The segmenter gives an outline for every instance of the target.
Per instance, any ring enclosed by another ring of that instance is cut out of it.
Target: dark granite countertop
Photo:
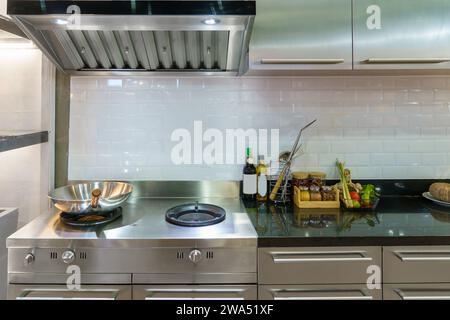
[[[340,209],[300,209],[294,206],[278,207],[265,203],[260,203],[256,206],[246,204],[247,212],[258,234],[258,243],[259,247],[294,246],[383,246],[406,245],[450,245],[450,208],[439,206],[419,196],[388,196],[382,198],[375,212],[371,213],[360,213],[346,212]]]

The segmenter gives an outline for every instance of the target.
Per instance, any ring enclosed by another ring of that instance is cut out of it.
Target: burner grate
[[[226,214],[225,210],[222,208],[211,204],[207,204],[195,202],[196,203],[190,203],[177,206],[170,209],[166,212],[166,221],[173,224],[181,226],[190,227],[210,226],[224,221]]]
[[[94,227],[104,225],[116,220],[122,216],[122,209],[121,207],[107,212],[102,212],[85,214],[81,214],[62,212],[60,214],[60,218],[63,223],[70,226],[77,227]]]

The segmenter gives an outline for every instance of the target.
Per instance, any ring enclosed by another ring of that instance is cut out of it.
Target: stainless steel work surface
[[[234,246],[227,240],[240,240],[234,242],[236,246],[249,245],[256,245],[257,235],[241,203],[239,198],[202,198],[194,199],[202,203],[209,203],[217,205],[225,209],[226,217],[224,221],[215,225],[202,227],[184,227],[171,224],[165,221],[165,213],[170,208],[185,203],[192,202],[193,198],[132,198],[122,206],[123,210],[121,218],[100,228],[84,229],[66,226],[60,221],[58,212],[54,211],[40,216],[19,230],[7,239],[7,248],[18,247],[68,247],[74,245],[88,247],[140,247],[185,246],[194,247],[204,245],[209,247],[229,245]]]

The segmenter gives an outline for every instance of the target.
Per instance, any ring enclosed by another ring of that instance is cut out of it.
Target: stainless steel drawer
[[[381,269],[381,247],[323,247],[315,248],[260,248],[258,258],[258,284],[326,284],[357,283],[361,284],[366,283],[369,276],[368,271],[368,266],[375,265]]]
[[[383,275],[384,283],[429,283],[450,282],[450,246],[413,246],[409,247],[383,247]]]
[[[382,288],[370,290],[364,285],[279,285],[281,286],[274,285],[269,286],[259,286],[258,295],[260,300],[381,300],[382,296]]]
[[[256,300],[257,296],[257,285],[237,285],[233,286],[219,285],[215,286],[209,285],[133,285],[133,299],[136,300],[215,300]]]
[[[450,284],[444,284],[441,283],[437,284],[388,284],[383,286],[383,294],[384,300],[450,300]]]
[[[90,285],[82,286],[80,290],[69,290],[66,285],[45,285],[8,285],[8,299],[11,300],[131,300],[131,286],[126,286],[104,285],[100,286],[96,285]]]

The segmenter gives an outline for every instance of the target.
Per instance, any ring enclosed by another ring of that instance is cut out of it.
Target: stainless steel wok
[[[120,206],[123,202],[127,200],[133,190],[133,186],[131,184],[122,182],[106,181],[108,182],[92,182],[76,184],[58,188],[51,192],[49,196],[56,208],[64,212],[73,213],[104,212],[110,211]]]

